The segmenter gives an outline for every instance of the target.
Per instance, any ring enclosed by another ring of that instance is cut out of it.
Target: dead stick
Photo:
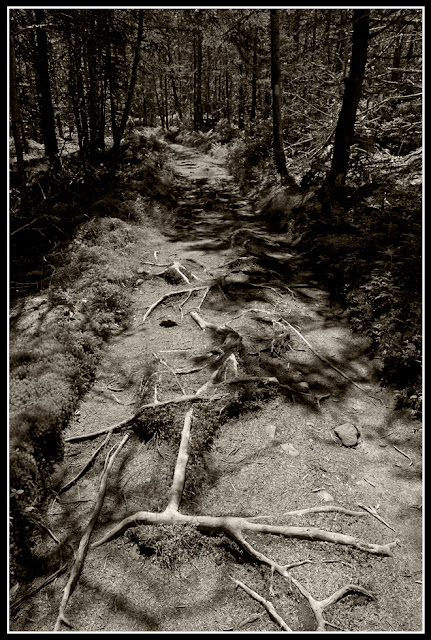
[[[405,453],[395,446],[394,445],[394,449],[401,454],[410,460],[410,465],[408,466],[412,466],[413,464],[413,462],[411,458]]]
[[[176,372],[173,369],[169,364],[154,352],[153,351],[153,356],[171,372],[175,378],[175,380],[181,391],[184,396],[186,392],[178,379]]]
[[[71,627],[72,626],[65,616],[65,611],[81,574],[90,543],[90,538],[102,508],[107,486],[108,477],[111,469],[117,456],[129,438],[129,434],[126,434],[111,455],[107,457],[101,477],[97,500],[91,517],[84,534],[81,539],[74,564],[64,591],[62,600],[60,605],[58,617],[53,631],[59,631],[61,627],[62,622]]]
[[[30,588],[30,590],[11,604],[11,614],[13,615],[22,603],[22,602],[31,597],[40,591],[46,586],[57,578],[63,573],[65,572],[68,567],[67,563],[65,563],[57,570],[52,574],[45,579],[42,583],[35,587]]]

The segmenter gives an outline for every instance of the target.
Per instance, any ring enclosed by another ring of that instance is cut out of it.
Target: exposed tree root
[[[146,312],[143,317],[142,322],[144,324],[151,312],[165,300],[170,297],[178,295],[186,294],[190,294],[196,291],[206,290],[209,286],[197,286],[199,287],[188,288],[174,291],[166,293],[153,303]]]
[[[67,583],[63,593],[63,597],[60,605],[58,617],[53,631],[59,631],[62,623],[66,624],[68,627],[72,627],[71,623],[67,620],[65,614],[68,603],[72,595],[81,574],[90,543],[90,538],[102,508],[106,490],[109,473],[117,456],[129,438],[129,434],[126,434],[116,448],[106,457],[104,468],[101,476],[99,489],[94,509],[92,515],[79,545],[74,564]]]
[[[75,442],[96,437],[131,427],[146,409],[183,403],[187,405],[178,453],[168,500],[166,508],[162,512],[139,511],[123,519],[90,545],[90,537],[102,506],[109,472],[116,456],[130,435],[125,435],[119,446],[106,461],[100,484],[97,502],[90,522],[80,543],[76,559],[61,604],[55,630],[59,630],[62,622],[70,626],[65,616],[66,607],[78,580],[89,548],[97,548],[119,537],[129,529],[138,525],[191,525],[199,530],[214,533],[223,533],[239,545],[251,558],[269,567],[272,575],[276,572],[294,586],[308,602],[316,619],[316,631],[324,631],[329,623],[324,618],[323,613],[326,608],[335,603],[349,593],[354,592],[373,598],[371,593],[359,585],[346,584],[324,600],[316,600],[301,583],[290,574],[293,568],[309,561],[287,565],[283,565],[259,551],[245,537],[247,533],[269,534],[291,538],[345,545],[376,556],[392,556],[396,541],[385,544],[369,543],[352,536],[313,527],[267,524],[255,521],[270,516],[240,517],[229,515],[214,516],[206,515],[190,515],[179,512],[183,494],[189,457],[189,447],[193,416],[193,403],[221,397],[215,394],[222,384],[233,385],[259,381],[278,385],[294,393],[299,393],[288,385],[282,384],[276,376],[238,376],[238,368],[235,353],[244,349],[241,335],[229,326],[216,324],[206,321],[199,312],[211,285],[206,285],[169,292],[150,306],[143,319],[144,323],[153,310],[167,298],[176,295],[187,294],[186,302],[195,291],[206,291],[198,308],[189,313],[202,331],[214,332],[220,345],[216,359],[211,363],[215,368],[206,382],[195,393],[187,393],[177,379],[182,395],[163,401],[157,399],[140,407],[134,415],[107,429],[79,436],[68,438],[66,442]],[[367,514],[334,505],[325,505],[288,512],[283,516],[299,516],[325,512],[336,512],[362,518]],[[271,603],[241,582],[232,578],[234,583],[263,605],[275,622],[284,630],[293,631],[276,611]],[[283,321],[301,337],[316,355],[363,391],[365,391],[325,359],[317,354],[302,335],[289,322]],[[231,364],[234,377],[226,379],[226,367]],[[176,376],[175,372],[163,359],[156,357]]]
[[[95,461],[99,453],[103,448],[108,441],[111,434],[111,432],[109,432],[107,437],[93,454],[90,459],[73,479],[71,480],[58,491],[58,495],[62,494],[69,489],[91,468]]]
[[[240,587],[254,599],[265,607],[271,617],[280,627],[286,631],[292,632],[293,631],[286,623],[276,611],[272,603],[265,599],[242,582],[231,577],[231,578],[236,585]]]
[[[315,616],[318,630],[325,630],[326,622],[323,617],[323,610],[340,599],[349,592],[354,591],[373,597],[368,591],[358,585],[346,585],[323,601],[315,600],[301,583],[290,574],[290,569],[265,555],[252,546],[244,536],[245,532],[272,534],[292,538],[346,545],[371,554],[382,556],[392,556],[392,550],[396,543],[378,544],[365,542],[352,536],[310,527],[302,527],[256,523],[242,517],[228,516],[189,515],[180,513],[179,508],[185,482],[193,408],[189,408],[186,412],[180,445],[168,502],[167,506],[163,512],[140,511],[124,519],[116,525],[101,538],[92,544],[90,548],[97,548],[117,538],[130,528],[139,525],[157,525],[190,524],[203,531],[224,533],[233,540],[252,557],[270,568],[272,572],[276,571],[294,585],[309,602]],[[357,513],[335,507],[306,510],[310,512],[335,510],[345,513]],[[275,612],[263,598],[261,601],[274,618]],[[291,514],[298,515],[298,511]],[[286,624],[285,630],[289,630]]]
[[[27,599],[33,596],[40,591],[46,586],[52,582],[65,572],[68,568],[68,564],[64,563],[53,573],[49,576],[40,584],[30,589],[23,595],[12,602],[10,610],[12,615],[16,614],[21,604]]]
[[[323,616],[323,610],[340,600],[349,593],[359,593],[365,595],[371,599],[375,599],[372,593],[359,585],[349,584],[343,586],[324,600],[317,600],[295,579],[291,577],[291,581],[298,589],[307,600],[314,614],[317,624],[316,631],[325,631],[328,623]]]
[[[290,324],[287,320],[283,319],[283,322],[293,330],[304,342],[315,356],[334,370],[340,375],[357,388],[363,393],[367,395],[371,399],[376,400],[383,404],[381,398],[376,397],[369,394],[366,389],[365,389],[358,384],[337,367],[331,363],[328,359],[323,356],[316,351],[309,342],[294,326]]]

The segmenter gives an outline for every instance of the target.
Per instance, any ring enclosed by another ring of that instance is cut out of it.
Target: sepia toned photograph
[[[273,634],[278,633],[424,633],[423,571],[422,376],[424,263],[423,98],[424,7],[91,7],[7,6],[8,209],[7,214],[8,353],[7,478],[7,633]]]

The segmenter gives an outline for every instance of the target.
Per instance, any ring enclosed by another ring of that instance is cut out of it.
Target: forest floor
[[[283,237],[267,232],[226,171],[224,158],[172,143],[170,166],[181,194],[175,225],[149,219],[130,248],[136,264],[130,327],[107,342],[93,388],[84,397],[65,434],[64,483],[74,477],[101,444],[104,437],[66,442],[109,427],[134,416],[137,397],[156,384],[158,402],[197,391],[209,378],[219,352],[215,332],[201,321],[232,329],[242,337],[242,346],[227,375],[274,377],[287,386],[261,385],[254,395],[236,387],[236,408],[217,427],[191,472],[193,481],[184,492],[179,511],[188,515],[239,516],[258,523],[312,527],[342,533],[379,546],[398,541],[387,557],[340,544],[270,535],[262,531],[246,533],[249,544],[282,565],[295,565],[290,574],[317,599],[324,599],[345,585],[358,584],[374,597],[354,591],[324,611],[329,630],[397,632],[422,630],[422,534],[421,429],[403,411],[393,411],[393,392],[379,387],[377,365],[367,356],[368,342],[351,330],[344,312],[297,259],[283,265],[275,247],[282,247]],[[239,580],[268,601],[294,631],[315,631],[317,622],[307,601],[289,581],[248,555],[223,534],[204,535],[189,524],[139,525],[116,539],[89,550],[79,582],[66,611],[74,631],[207,632],[236,631],[268,632],[281,630],[260,604],[231,580]],[[163,437],[142,441],[134,433],[119,454],[109,477],[104,504],[91,541],[98,539],[124,518],[141,510],[161,512],[166,505],[179,445]],[[48,509],[47,524],[58,539],[67,539],[75,550],[93,511],[103,465],[102,455],[91,469]],[[53,631],[68,571],[23,603],[11,622],[11,631]],[[273,264],[279,262],[277,273],[264,273],[255,266],[260,244],[272,248]],[[343,509],[333,511],[286,515],[290,511],[332,505]],[[182,404],[171,405],[181,425],[186,411]],[[121,440],[123,432],[112,433],[109,447]],[[217,399],[220,416],[228,401]],[[199,411],[191,426],[198,429]],[[343,508],[363,514],[348,515]]]

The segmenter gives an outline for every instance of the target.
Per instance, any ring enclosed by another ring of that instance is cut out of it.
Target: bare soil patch
[[[327,630],[366,631],[421,631],[422,622],[421,426],[393,408],[393,393],[379,387],[377,363],[369,360],[367,341],[353,334],[342,311],[295,260],[291,265],[270,257],[288,251],[277,234],[269,234],[254,220],[251,205],[241,197],[224,168],[223,159],[172,144],[172,168],[182,192],[172,228],[164,229],[163,220],[155,221],[131,248],[136,274],[131,298],[129,328],[107,342],[93,387],[84,398],[67,429],[63,484],[70,482],[97,451],[110,428],[117,427],[91,467],[71,488],[59,495],[48,510],[48,527],[61,542],[68,569],[40,591],[21,603],[10,623],[13,631],[51,631],[58,622],[59,606],[79,543],[92,516],[107,452],[130,434],[112,465],[102,507],[89,543],[111,539],[89,550],[65,615],[75,631],[202,631],[279,631],[282,627],[274,612],[294,631],[313,631],[322,623],[317,604],[348,585],[347,594],[322,611]],[[172,481],[177,470],[185,472],[185,485],[179,488],[177,509],[151,522],[142,513],[165,514],[166,505],[175,503]],[[187,412],[193,411],[184,469],[177,458]],[[134,423],[139,407],[153,403],[160,422],[151,433],[150,413],[144,411],[139,430]],[[357,429],[357,441],[348,445],[335,431],[346,423]],[[214,374],[213,383],[197,402],[167,402],[200,392]],[[129,517],[134,521],[120,536],[114,532]],[[360,543],[338,544],[338,533]],[[314,531],[335,533],[335,540],[326,540]],[[56,552],[59,544],[47,536],[46,545]],[[287,535],[287,528],[298,527],[302,536]],[[263,525],[285,528],[270,534]],[[241,545],[240,529],[248,543]],[[100,431],[99,437],[82,437]]]

